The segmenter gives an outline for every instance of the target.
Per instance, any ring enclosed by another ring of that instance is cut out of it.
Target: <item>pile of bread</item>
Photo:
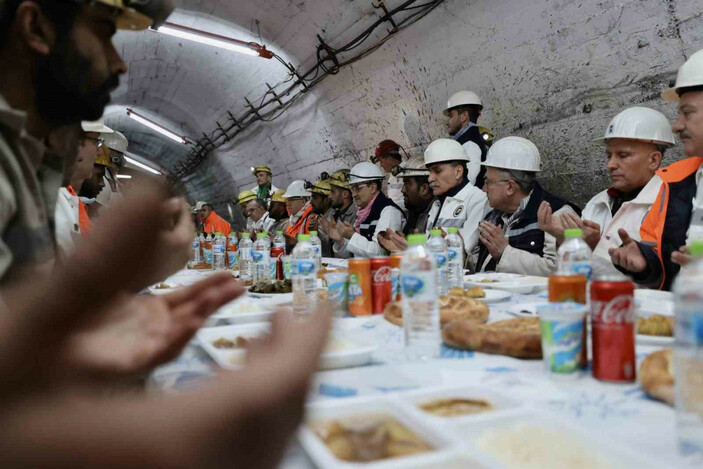
[[[489,308],[480,298],[486,297],[484,290],[478,286],[465,290],[459,287],[451,289],[448,295],[440,297],[440,318],[443,340],[446,345],[455,348],[510,356],[520,358],[542,358],[539,318],[519,318],[503,320],[488,324]],[[388,303],[384,311],[384,318],[397,326],[403,326],[401,302]]]

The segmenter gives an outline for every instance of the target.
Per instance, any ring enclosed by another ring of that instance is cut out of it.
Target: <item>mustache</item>
[[[691,137],[690,133],[686,130],[682,130],[684,131],[679,132],[679,137],[682,139],[687,138],[691,138]]]

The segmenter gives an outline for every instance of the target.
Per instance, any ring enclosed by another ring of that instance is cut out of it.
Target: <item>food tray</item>
[[[358,468],[381,469],[405,468],[422,469],[487,468],[526,467],[522,466],[507,466],[491,455],[490,448],[481,449],[480,439],[490,431],[509,431],[522,424],[528,425],[527,429],[539,427],[564,439],[564,446],[575,442],[575,446],[583,445],[584,451],[589,455],[599,456],[608,468],[626,468],[651,469],[664,466],[660,461],[640,455],[626,447],[615,444],[606,437],[584,429],[572,422],[545,411],[538,412],[521,406],[520,402],[507,396],[479,386],[466,387],[445,387],[397,393],[392,396],[374,396],[317,402],[308,404],[306,422],[348,417],[356,415],[381,414],[392,416],[437,449],[432,452],[365,463],[340,461],[329,451],[322,440],[304,423],[299,432],[299,441],[318,467],[327,469]],[[498,408],[494,411],[464,417],[446,418],[431,416],[416,408],[416,404],[426,399],[463,396],[487,399]],[[546,465],[528,466],[549,469],[557,466]],[[518,438],[514,447],[518,447],[524,438]],[[549,445],[556,444],[550,438]],[[505,454],[503,449],[498,456]]]
[[[238,369],[243,365],[246,354],[246,349],[217,349],[212,342],[222,337],[231,340],[237,337],[257,337],[268,333],[270,329],[270,323],[252,323],[218,327],[203,328],[198,331],[197,338],[203,348],[223,369]],[[320,369],[334,369],[366,365],[371,361],[373,352],[378,348],[374,345],[370,345],[349,336],[338,330],[334,330],[330,333],[332,338],[343,342],[347,346],[342,350],[323,353],[320,360]]]

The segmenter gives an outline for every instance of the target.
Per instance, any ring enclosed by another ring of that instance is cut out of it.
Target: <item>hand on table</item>
[[[484,221],[479,224],[478,235],[480,241],[485,245],[492,257],[497,259],[501,257],[505,249],[509,245],[508,240],[503,233],[502,228],[486,221]]]
[[[677,264],[681,266],[685,266],[692,261],[692,257],[690,254],[689,248],[686,246],[682,246],[676,251],[672,253],[672,261]]]
[[[613,265],[621,267],[627,271],[635,273],[641,273],[647,268],[647,262],[636,241],[633,240],[624,229],[619,229],[618,233],[622,241],[620,248],[610,248],[609,251]]]

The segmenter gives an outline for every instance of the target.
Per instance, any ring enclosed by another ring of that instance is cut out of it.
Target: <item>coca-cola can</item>
[[[391,270],[391,262],[389,257],[375,258],[370,259],[370,263],[372,282],[372,292],[373,314],[382,314],[387,303],[391,301],[392,295]]]
[[[613,382],[634,382],[636,378],[635,333],[636,316],[634,302],[634,285],[632,281],[619,275],[609,277],[598,277],[591,283],[591,304],[592,346],[593,358],[592,362],[593,374],[596,379]]]
[[[281,247],[272,247],[270,253],[270,257],[275,263],[275,280],[284,280],[284,274],[283,263],[282,259],[285,255],[285,249]]]

